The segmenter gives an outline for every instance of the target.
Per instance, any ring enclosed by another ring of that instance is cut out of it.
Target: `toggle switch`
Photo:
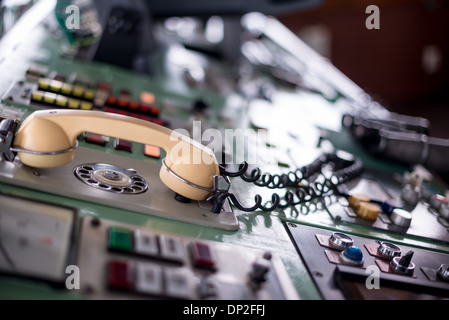
[[[351,247],[346,248],[340,255],[341,260],[345,263],[358,266],[362,265],[364,261],[362,252],[358,247],[354,246],[349,246]]]
[[[252,269],[249,275],[250,279],[253,283],[258,284],[265,282],[267,273],[271,270],[271,255],[270,253],[266,253],[262,258],[257,258],[255,262],[252,265]]]
[[[393,271],[400,274],[407,275],[413,275],[415,267],[415,265],[411,260],[413,256],[414,252],[410,251],[402,257],[396,257],[391,261],[390,266]]]
[[[439,278],[444,281],[449,282],[449,265],[447,264],[442,264],[439,268],[437,273]]]

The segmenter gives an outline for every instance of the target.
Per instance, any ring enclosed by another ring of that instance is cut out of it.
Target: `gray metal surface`
[[[239,225],[235,215],[227,203],[220,214],[215,214],[210,211],[212,205],[207,202],[192,201],[191,203],[180,203],[174,199],[175,194],[162,183],[159,177],[160,166],[156,163],[146,162],[81,147],[77,151],[74,159],[70,164],[60,167],[48,169],[37,169],[25,166],[17,159],[13,162],[0,162],[0,181],[14,185],[87,201],[141,213],[189,223],[207,226],[229,231],[237,230]],[[148,191],[141,194],[117,194],[99,189],[92,188],[76,178],[73,171],[76,167],[88,163],[102,163],[109,164],[126,169],[133,169],[148,182]]]

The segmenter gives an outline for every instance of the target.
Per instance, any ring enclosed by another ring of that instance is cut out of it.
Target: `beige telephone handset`
[[[165,127],[139,119],[127,116],[96,111],[70,110],[37,110],[24,120],[17,132],[13,148],[17,153],[22,163],[31,167],[48,168],[65,165],[73,160],[78,142],[77,137],[84,132],[90,132],[145,144],[149,144],[164,149],[167,157],[162,161],[162,167],[160,171],[160,178],[167,187],[179,194],[193,200],[205,200],[210,194],[214,187],[214,177],[220,174],[219,166],[212,150],[189,138]]]

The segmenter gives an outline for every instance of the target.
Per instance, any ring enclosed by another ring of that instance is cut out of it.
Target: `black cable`
[[[240,165],[237,172],[230,172],[220,167],[221,174],[234,178],[239,177],[246,182],[251,183],[259,187],[266,187],[270,189],[288,189],[283,197],[274,192],[271,197],[271,205],[267,206],[262,205],[262,198],[258,193],[254,199],[255,204],[250,207],[246,207],[240,203],[235,195],[229,192],[224,192],[216,195],[214,201],[221,204],[227,199],[241,211],[250,212],[260,209],[265,212],[270,212],[277,208],[284,209],[288,207],[306,203],[315,199],[338,193],[337,187],[355,178],[361,174],[363,170],[363,163],[357,158],[350,160],[342,159],[335,153],[325,153],[310,164],[297,169],[286,174],[262,174],[260,168],[256,168],[247,173],[249,165],[245,162]],[[323,182],[315,181],[311,182],[311,177],[317,174],[322,174],[322,168],[331,163],[334,167],[333,175],[329,178],[325,178]]]

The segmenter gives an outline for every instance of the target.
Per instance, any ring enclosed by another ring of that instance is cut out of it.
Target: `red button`
[[[121,261],[109,261],[108,280],[108,284],[110,288],[125,290],[130,290],[133,286],[132,279],[133,279],[132,275],[132,271],[130,266],[127,262]]]
[[[129,102],[126,98],[120,97],[117,102],[117,104],[119,107],[126,108],[128,106]]]
[[[134,110],[138,110],[139,108],[139,104],[135,101],[130,101],[129,106],[128,105],[129,109]]]
[[[99,134],[87,132],[84,135],[84,139],[86,143],[94,144],[102,146],[105,146],[109,140],[109,138],[105,136]]]
[[[146,114],[150,114],[151,112],[151,106],[146,104],[140,104],[139,108],[140,112]]]
[[[117,101],[117,97],[110,95],[112,96],[108,96],[106,103],[109,105],[116,105]]]
[[[209,245],[204,243],[198,242],[193,242],[191,246],[191,251],[194,264],[199,267],[212,268],[215,266],[215,259],[213,254]]]
[[[132,142],[127,140],[121,139],[117,139],[115,140],[115,144],[114,146],[116,150],[120,150],[130,152],[132,152]]]
[[[160,108],[154,106],[150,108],[150,114],[155,117],[158,117],[160,114]]]

